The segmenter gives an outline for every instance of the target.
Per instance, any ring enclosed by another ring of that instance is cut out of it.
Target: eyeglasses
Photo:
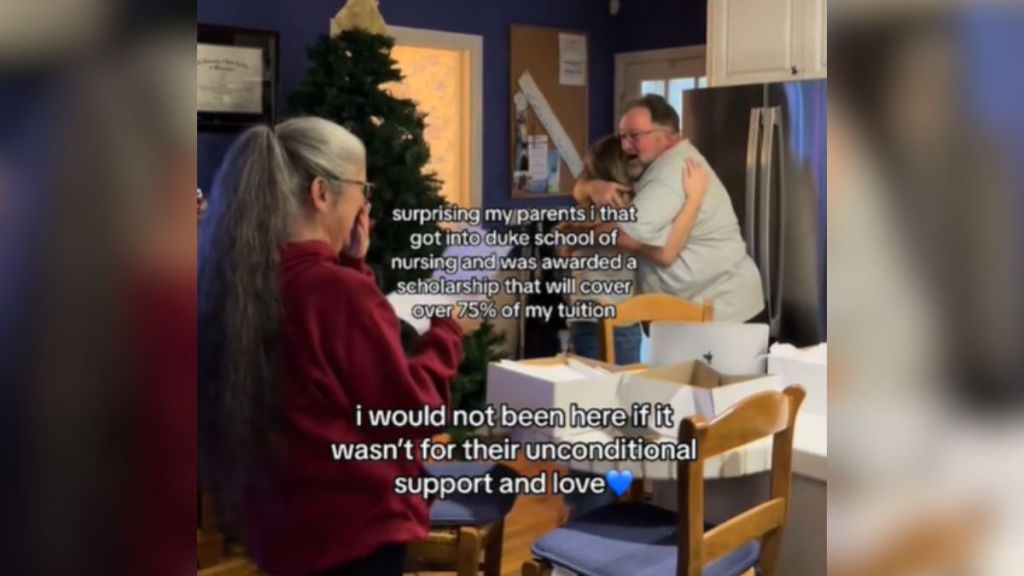
[[[361,186],[363,195],[366,202],[370,202],[372,197],[372,193],[375,187],[373,183],[365,181],[354,180],[348,179],[341,179],[338,181],[345,183],[357,185]]]
[[[627,140],[634,144],[642,137],[650,134],[656,132],[660,132],[668,130],[664,128],[654,128],[649,130],[641,132],[625,133],[621,133],[617,136],[622,140]]]

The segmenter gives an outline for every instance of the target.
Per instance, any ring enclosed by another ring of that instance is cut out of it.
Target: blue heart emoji
[[[611,490],[618,496],[622,496],[629,488],[633,480],[633,473],[629,470],[620,471],[616,470],[610,470],[605,474],[606,483]]]

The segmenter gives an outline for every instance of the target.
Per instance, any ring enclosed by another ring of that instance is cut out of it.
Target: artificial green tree
[[[367,179],[375,184],[371,215],[375,223],[371,230],[371,241],[367,261],[374,271],[381,290],[388,294],[401,282],[430,277],[431,271],[393,269],[391,259],[410,256],[440,255],[444,247],[432,246],[413,252],[409,238],[416,233],[432,233],[438,230],[436,222],[394,222],[391,216],[394,209],[432,209],[442,206],[441,185],[435,174],[424,171],[430,157],[429,148],[424,138],[425,118],[412,100],[393,97],[382,85],[403,80],[402,74],[390,54],[395,41],[387,36],[356,28],[346,30],[335,36],[323,36],[308,50],[309,66],[302,83],[288,98],[289,115],[318,115],[345,127],[363,141],[367,152]],[[486,322],[476,332],[466,335],[463,343],[464,355],[458,374],[452,383],[452,407],[458,409],[477,409],[483,407],[487,364],[501,356],[497,352],[505,337]],[[415,332],[403,322],[403,340],[408,350],[413,346]],[[466,432],[452,430],[453,436],[464,436]]]
[[[450,403],[454,408],[466,410],[478,410],[484,407],[486,400],[486,375],[489,362],[500,360],[503,356],[499,351],[505,340],[504,334],[495,330],[493,325],[485,321],[475,332],[466,336],[463,341],[463,358],[456,376],[451,383],[452,398]],[[468,429],[462,429],[453,427],[448,430],[452,441],[459,442],[474,431]]]
[[[394,41],[390,37],[353,28],[334,37],[324,35],[308,50],[309,66],[300,86],[289,96],[288,105],[290,115],[313,115],[328,119],[344,127],[360,138],[367,149],[367,179],[375,184],[371,215],[376,224],[371,230],[371,241],[367,262],[375,273],[382,291],[390,294],[399,283],[429,276],[429,271],[393,269],[390,264],[391,259],[411,256],[410,237],[416,233],[432,233],[438,230],[436,222],[394,222],[391,217],[394,208],[437,208],[445,203],[440,194],[441,184],[435,174],[423,172],[430,158],[429,148],[424,138],[425,115],[417,111],[415,101],[393,97],[382,85],[402,80],[401,72],[390,54]],[[418,255],[440,255],[444,247],[433,246],[417,251]]]

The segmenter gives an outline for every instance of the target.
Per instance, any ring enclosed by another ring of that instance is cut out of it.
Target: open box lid
[[[622,366],[615,365],[571,354],[564,354],[559,356],[522,360],[501,360],[495,364],[499,367],[541,379],[560,382],[598,378],[641,371],[648,367],[643,364],[638,364]]]
[[[731,384],[762,378],[765,374],[735,375],[723,375],[701,361],[689,361],[645,370],[641,373],[644,377],[668,381],[704,389],[712,389]]]
[[[661,378],[650,377],[647,372],[623,375],[617,391],[617,399],[620,406],[631,413],[635,404],[650,404],[651,410],[645,427],[631,427],[622,431],[630,435],[650,436],[655,435],[668,438],[675,438],[678,434],[678,424],[684,418],[697,412],[693,390],[679,382]],[[672,409],[672,418],[669,422],[660,421],[657,414],[659,405],[670,405]]]
[[[673,417],[668,426],[652,418],[649,427],[652,432],[664,437],[675,437],[678,433],[678,426],[684,418],[697,414],[709,419],[743,398],[764,389],[779,389],[778,378],[765,374],[743,375],[723,375],[701,361],[690,361],[655,368],[636,373],[624,375],[619,388],[619,402],[625,408],[630,409],[634,403],[669,404],[673,409]]]

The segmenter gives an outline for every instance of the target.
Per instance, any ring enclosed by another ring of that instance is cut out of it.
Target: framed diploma
[[[196,101],[199,130],[238,130],[257,123],[274,124],[276,116],[276,92],[278,81],[278,36],[276,32],[199,24],[197,32],[197,52]]]

